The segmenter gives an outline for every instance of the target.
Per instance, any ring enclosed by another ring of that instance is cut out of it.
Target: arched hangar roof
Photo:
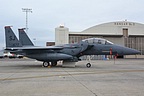
[[[128,34],[131,35],[144,35],[144,24],[134,22],[124,21],[115,21],[117,22],[112,22],[104,23],[99,25],[93,26],[83,31],[82,32],[82,33],[87,34],[105,34],[118,35],[122,35],[123,33],[122,29],[123,30],[124,29],[128,29]]]

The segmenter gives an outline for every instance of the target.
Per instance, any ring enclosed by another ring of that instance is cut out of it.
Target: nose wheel
[[[90,68],[91,66],[90,62],[89,64],[88,62],[86,65],[87,68]]]

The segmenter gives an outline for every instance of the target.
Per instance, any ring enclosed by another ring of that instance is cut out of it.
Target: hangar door
[[[123,28],[123,35],[124,37],[128,37],[128,29],[127,28]]]

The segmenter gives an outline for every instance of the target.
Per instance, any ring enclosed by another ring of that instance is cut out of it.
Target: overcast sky
[[[28,8],[32,9],[33,12],[28,14],[28,28],[29,26],[28,34],[32,41],[36,38],[36,42],[35,40],[36,45],[45,46],[45,42],[50,41],[54,41],[55,39],[55,28],[59,26],[61,24],[65,24],[66,27],[68,27],[70,31],[74,31],[79,32],[84,30],[90,27],[103,23],[117,21],[122,21],[126,19],[129,21],[135,22],[144,23],[144,0],[0,0],[0,49],[5,46],[4,30],[4,26],[9,25],[13,26],[12,28],[17,36],[18,34],[17,28],[24,28],[26,24],[26,19],[25,12],[22,12],[22,8]]]

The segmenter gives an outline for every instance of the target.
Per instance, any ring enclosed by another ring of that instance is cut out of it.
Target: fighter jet
[[[56,62],[60,60],[63,60],[65,62],[76,62],[78,61],[77,54],[78,54],[83,51],[87,48],[87,42],[86,44],[82,44],[86,42],[81,42],[81,44],[74,44],[77,46],[67,44],[63,46],[50,46],[46,47],[32,46],[26,46],[22,45],[20,41],[17,38],[12,30],[10,26],[6,26],[5,29],[6,49],[4,50],[10,51],[12,53],[23,55],[30,58],[35,59],[39,61],[43,61],[43,66],[45,67],[49,66],[49,62],[51,62],[52,65],[56,65]]]
[[[7,50],[13,53],[23,55],[29,58],[35,59],[43,62],[43,66],[46,67],[50,65],[50,61],[52,65],[52,66],[56,66],[57,62],[61,60],[65,62],[78,62],[80,57],[86,55],[128,55],[137,54],[141,53],[137,50],[133,49],[118,45],[116,45],[109,41],[101,38],[91,38],[83,40],[78,43],[70,44],[66,44],[59,46],[53,46],[43,47],[33,46],[33,44],[29,38],[24,31],[23,29],[19,30],[19,32],[24,32],[23,36],[24,37],[20,36],[20,42],[17,38],[12,30],[10,26],[6,26],[5,29],[6,47],[5,51],[6,50]],[[89,63],[86,64],[87,67],[91,67],[91,64]],[[29,45],[27,46],[24,45]]]

